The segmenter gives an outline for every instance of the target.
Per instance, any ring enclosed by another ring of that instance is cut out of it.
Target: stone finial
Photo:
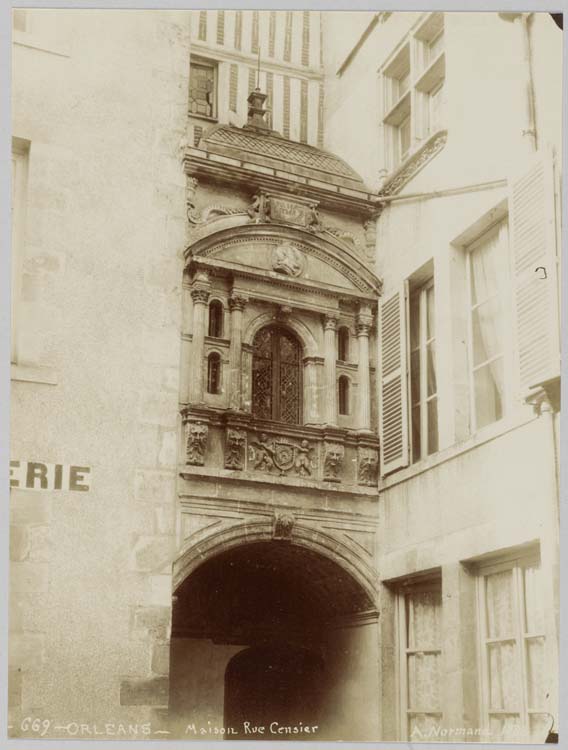
[[[264,131],[270,131],[270,129],[264,118],[266,111],[263,106],[265,101],[267,98],[267,94],[262,93],[260,88],[256,87],[249,95],[247,99],[248,105],[248,115],[246,128]]]

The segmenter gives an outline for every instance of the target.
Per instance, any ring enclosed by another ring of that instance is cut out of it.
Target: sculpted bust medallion
[[[296,277],[300,276],[304,270],[305,260],[303,253],[291,244],[287,243],[283,243],[275,248],[273,256],[273,262],[272,266],[275,271]]]

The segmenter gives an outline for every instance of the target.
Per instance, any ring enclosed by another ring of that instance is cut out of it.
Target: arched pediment
[[[239,226],[240,216],[233,215],[219,218],[211,222],[218,229],[198,238],[185,252],[188,264],[197,259],[211,266],[242,274],[259,275],[272,280],[326,289],[333,293],[345,292],[375,297],[380,293],[381,282],[363,260],[338,240],[325,238],[309,231],[287,225],[246,223]]]

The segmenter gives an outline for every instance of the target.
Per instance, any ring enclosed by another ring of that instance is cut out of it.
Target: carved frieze
[[[225,453],[225,460],[224,464],[226,469],[243,470],[245,465],[246,439],[246,431],[232,428],[227,428],[226,432]]]
[[[205,461],[205,455],[209,428],[205,423],[199,422],[186,422],[186,459],[188,464],[197,465],[204,465]]]
[[[273,520],[273,528],[272,537],[276,540],[290,540],[295,522],[295,516],[289,512],[282,512],[280,513],[275,513]]]
[[[344,452],[344,446],[338,443],[326,443],[324,445],[324,458],[323,477],[324,481],[341,482],[341,473],[343,468]]]
[[[376,486],[378,478],[378,463],[379,465],[378,452],[376,449],[365,447],[359,447],[358,452],[358,484],[368,486]]]
[[[317,459],[314,455],[314,451],[309,441],[305,439],[299,441],[286,437],[271,437],[262,432],[260,437],[249,438],[249,469],[270,473],[276,473],[282,476],[287,475],[294,475],[302,477],[312,477],[317,478]]]

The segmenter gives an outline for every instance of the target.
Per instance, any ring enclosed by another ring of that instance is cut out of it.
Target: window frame
[[[188,117],[217,123],[219,114],[218,88],[219,78],[219,63],[217,60],[196,55],[190,55],[190,61],[189,84],[188,109]],[[191,76],[195,66],[203,68],[210,68],[213,72],[213,92],[212,115],[207,115],[191,112],[191,93],[192,83]]]
[[[345,374],[340,374],[337,380],[337,412],[339,416],[346,417],[350,416],[352,411],[351,406],[351,379]]]
[[[423,143],[443,130],[443,92],[441,103],[442,114],[437,123],[432,122],[432,97],[444,90],[446,76],[445,63],[445,46],[443,42],[445,33],[444,11],[437,11],[428,14],[426,18],[422,18],[418,27],[411,30],[402,40],[380,70],[382,85],[382,114],[384,167],[388,173],[395,171],[404,165]],[[410,118],[409,149],[402,151],[402,128]],[[437,54],[430,59],[429,50],[441,38],[442,44]],[[408,75],[408,86],[400,93],[399,82]],[[403,74],[408,65],[408,74]]]
[[[218,351],[214,350],[209,352],[207,356],[206,391],[208,395],[218,396],[222,394],[222,356]],[[210,386],[211,384],[213,367],[216,367],[217,371],[216,390],[211,390]]]
[[[303,398],[303,372],[302,368],[303,348],[302,342],[294,331],[285,326],[270,324],[261,328],[256,332],[252,342],[251,405],[251,411],[253,418],[265,421],[275,422],[286,425],[302,425],[304,421]],[[271,343],[272,356],[271,361],[271,416],[268,420],[255,414],[255,382],[254,375],[255,353],[254,349],[256,337],[265,329],[278,333],[277,339],[284,335],[293,340],[298,348],[298,360],[297,365],[298,387],[297,418],[294,422],[284,421],[282,417],[280,384],[281,364],[280,349],[273,336]]]
[[[551,713],[544,708],[540,710],[529,706],[529,695],[528,656],[527,641],[538,638],[543,639],[546,659],[547,638],[546,625],[540,633],[528,633],[525,629],[527,611],[526,606],[524,579],[525,568],[537,567],[542,571],[541,555],[539,549],[533,549],[475,565],[477,597],[478,637],[478,663],[481,722],[484,733],[490,733],[490,716],[507,716],[518,715],[522,733],[514,739],[496,740],[501,742],[522,741],[530,742],[530,716]],[[515,660],[520,683],[519,705],[516,710],[491,709],[490,688],[489,648],[490,644],[515,642]],[[490,575],[511,570],[514,632],[508,637],[490,638],[487,634],[487,579]]]
[[[223,302],[217,298],[209,300],[208,309],[208,318],[207,325],[208,337],[218,339],[222,339],[224,335],[224,311],[225,313]],[[212,327],[213,319],[211,314],[212,312],[212,308],[217,311],[214,315],[218,315],[218,332],[212,332]]]
[[[429,453],[428,446],[429,425],[428,404],[432,401],[436,402],[437,417],[439,417],[439,404],[436,344],[435,284],[433,274],[428,280],[408,291],[407,338],[408,354],[407,358],[408,366],[407,380],[408,400],[410,464],[414,464],[439,452],[439,419],[437,419],[437,448]],[[419,368],[420,378],[419,382],[420,432],[420,452],[418,457],[414,456],[413,435],[413,409],[415,405],[412,398],[412,355],[414,351],[419,351]],[[412,322],[410,299],[414,295],[418,296],[419,305],[418,324],[418,347],[412,348],[411,330]],[[436,382],[436,391],[428,397],[428,346],[434,342],[434,375]],[[427,338],[428,292],[434,288],[434,336]],[[426,449],[422,448],[425,442]]]
[[[511,304],[511,252],[507,213],[496,221],[485,228],[463,248],[466,254],[467,339],[468,379],[470,422],[470,434],[475,434],[482,430],[489,428],[505,419],[511,410],[511,393],[513,382],[513,355],[511,339],[504,336],[502,353],[494,356],[480,364],[474,366],[473,349],[473,318],[471,258],[473,253],[496,231],[500,233],[504,230],[505,238],[503,244],[507,253],[506,264],[508,273],[503,285],[502,305],[501,310],[503,317],[503,331],[513,331],[513,326]],[[500,357],[503,361],[503,378],[502,413],[500,417],[478,428],[477,420],[475,394],[475,371],[487,366]],[[477,303],[476,307],[482,303]]]
[[[397,642],[398,707],[399,723],[398,729],[399,735],[399,741],[410,741],[409,722],[411,715],[425,714],[439,716],[440,725],[443,724],[444,719],[443,700],[440,711],[420,711],[409,709],[408,690],[409,683],[408,674],[408,656],[414,654],[435,653],[439,655],[441,669],[443,667],[443,644],[442,624],[443,612],[442,581],[440,575],[432,577],[409,581],[398,586],[396,590],[396,603],[395,607]],[[406,610],[406,598],[408,594],[423,593],[440,593],[440,647],[435,649],[409,648],[408,643],[408,626]]]
[[[350,354],[351,336],[349,328],[347,325],[342,325],[338,327],[337,334],[337,361],[348,363],[350,362]],[[342,353],[347,356],[342,357]]]

